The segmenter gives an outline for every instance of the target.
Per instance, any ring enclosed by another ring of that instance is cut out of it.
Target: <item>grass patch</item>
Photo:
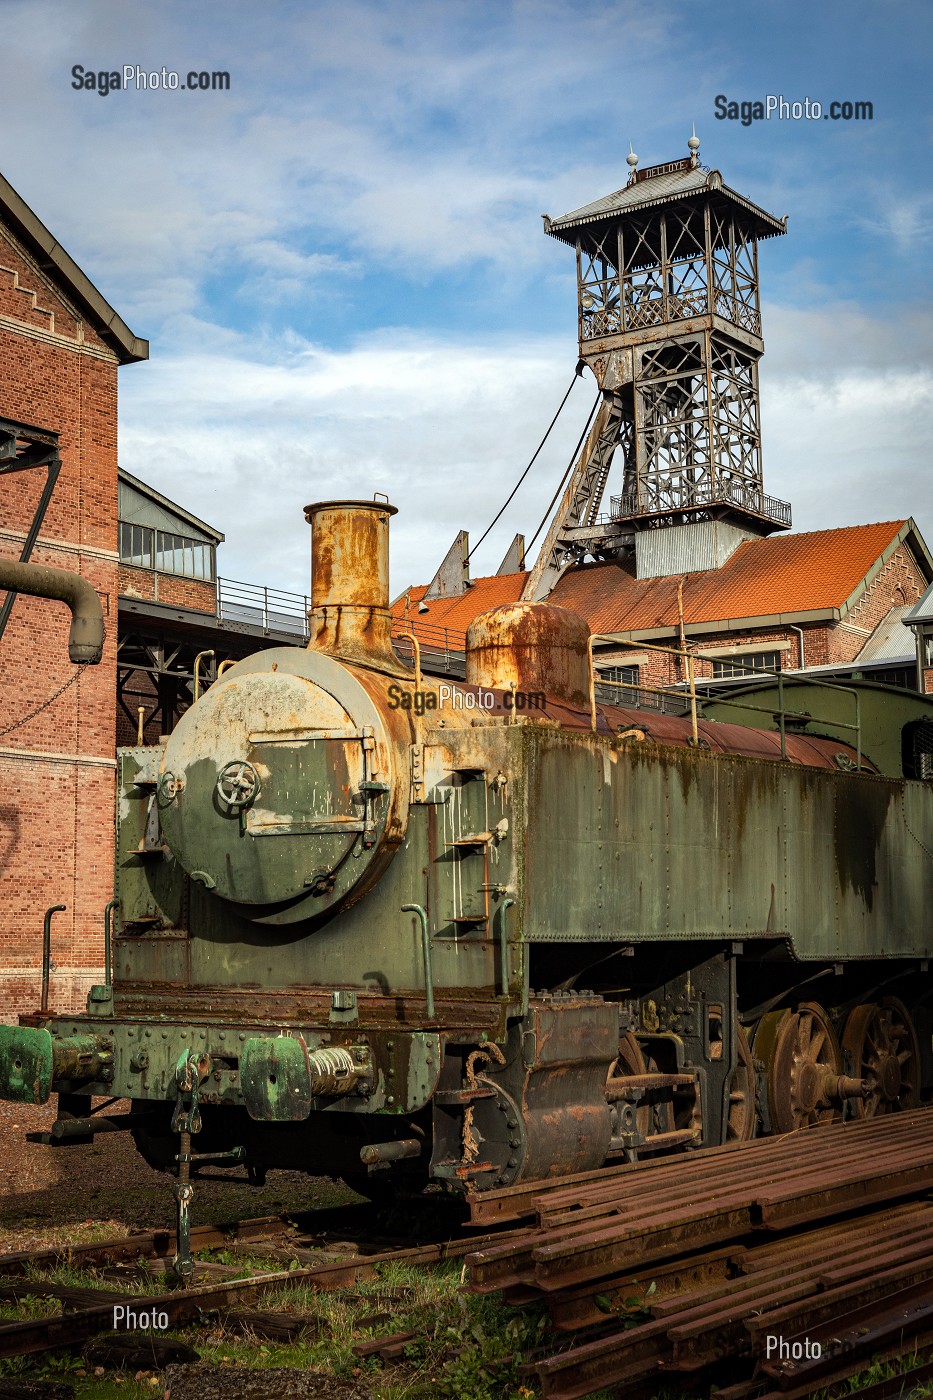
[[[908,1381],[912,1371],[933,1361],[933,1349],[926,1348],[912,1354],[888,1360],[875,1360],[844,1381],[815,1393],[814,1400],[841,1400],[880,1382],[901,1377]],[[933,1397],[933,1381],[924,1381],[909,1390],[910,1397]]]
[[[29,1294],[24,1294],[15,1299],[6,1299],[0,1302],[0,1320],[5,1322],[31,1318],[39,1318],[59,1315],[61,1310],[60,1301],[55,1298],[34,1296]]]
[[[282,1286],[235,1310],[242,1316],[251,1312],[299,1315],[310,1320],[308,1331],[299,1340],[277,1341],[227,1326],[219,1315],[166,1334],[193,1347],[209,1366],[234,1366],[257,1370],[288,1367],[362,1382],[378,1400],[532,1400],[540,1394],[534,1378],[521,1373],[539,1350],[547,1354],[566,1344],[567,1337],[553,1333],[543,1308],[507,1308],[498,1297],[475,1296],[462,1290],[462,1264],[452,1261],[429,1270],[398,1263],[383,1265],[377,1277],[345,1289],[322,1293],[306,1286]],[[0,1365],[0,1374],[69,1380],[79,1400],[140,1400],[144,1396],[162,1396],[163,1386],[152,1383],[153,1372],[94,1375],[94,1369],[77,1353],[45,1358],[18,1358]],[[927,1349],[911,1357],[868,1365],[852,1378],[818,1393],[818,1400],[841,1400],[883,1379],[904,1375],[932,1358],[933,1351]],[[414,1334],[397,1359],[384,1363],[376,1356],[360,1357],[352,1350],[357,1343],[403,1333]],[[2,1308],[2,1315],[41,1316],[59,1309],[55,1299],[25,1298]],[[74,1287],[112,1286],[93,1271],[62,1265],[56,1272],[56,1280]],[[640,1321],[644,1300],[632,1297],[618,1309],[624,1323]],[[163,1289],[164,1280],[139,1277],[139,1294]],[[684,1400],[677,1387],[658,1389],[654,1400]],[[910,1393],[933,1398],[933,1382]],[[253,1262],[237,1255],[230,1258],[238,1267]]]

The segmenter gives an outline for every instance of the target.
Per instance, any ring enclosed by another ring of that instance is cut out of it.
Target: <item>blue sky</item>
[[[933,543],[929,488],[931,115],[928,97],[933,11],[927,0],[633,3],[551,0],[512,4],[470,0],[351,0],[347,3],[128,3],[124,0],[2,0],[5,67],[0,169],[151,349],[151,361],[121,371],[121,463],[227,533],[219,568],[230,577],[305,590],[309,544],[300,507],[315,498],[386,491],[400,509],[393,535],[393,588],[428,579],[459,527],[478,539],[533,451],[571,376],[576,359],[573,252],[542,234],[541,213],[560,214],[624,184],[629,140],[645,165],[682,156],[694,121],[704,161],[759,204],[790,219],[788,236],[761,245],[766,351],[761,372],[766,489],[793,502],[798,530],[914,514]],[[474,572],[494,571],[515,530],[535,531],[596,392],[586,380],[509,511],[474,559]],[[120,70],[126,62],[147,69],[230,71],[230,92],[74,91],[71,70]],[[727,121],[713,115],[718,93],[731,100],[872,101],[873,121]]]

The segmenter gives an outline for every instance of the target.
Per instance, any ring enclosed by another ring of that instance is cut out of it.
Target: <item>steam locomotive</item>
[[[388,503],[340,501],[313,505],[311,644],[262,651],[234,665],[191,707],[161,746],[120,749],[112,967],[80,1016],[33,1016],[0,1030],[0,1096],[34,1104],[59,1095],[53,1139],[85,1139],[96,1130],[91,1096],[128,1098],[136,1146],[151,1165],[175,1173],[182,1208],[198,1163],[244,1164],[257,1181],[270,1166],[338,1176],[372,1196],[436,1183],[463,1195],[846,1116],[885,1114],[918,1105],[933,1083],[928,966],[933,947],[933,788],[918,757],[933,733],[932,699],[863,683],[845,691],[786,680],[792,715],[765,679],[739,709],[682,717],[595,703],[586,622],[548,603],[506,605],[476,618],[467,635],[466,682],[438,685],[394,650],[388,592]]]

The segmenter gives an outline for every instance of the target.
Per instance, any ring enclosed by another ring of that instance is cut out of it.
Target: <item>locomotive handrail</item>
[[[435,664],[440,664],[446,673],[451,674],[452,665],[465,664],[465,633],[446,627],[424,623],[419,619],[395,617],[393,621],[392,642],[398,655],[407,660],[405,653],[408,645],[415,641],[419,643],[422,653],[435,659]]]
[[[854,700],[855,724],[834,719],[832,723],[837,727],[853,731],[855,735],[856,757],[856,771],[862,770],[861,716],[861,696],[855,688],[824,680],[817,680],[804,673],[786,676],[784,672],[763,669],[755,672],[755,678],[764,677],[777,679],[778,697],[777,723],[780,735],[782,758],[786,758],[786,722],[787,712],[784,700],[784,687],[786,680],[850,694]],[[687,658],[689,693],[694,746],[698,743],[697,718],[697,698],[692,661],[696,654],[684,650],[606,634],[591,634],[588,645],[590,684],[591,729],[596,730],[595,671],[593,661],[593,641],[607,641],[617,645],[631,647],[639,651],[646,650]],[[617,682],[601,679],[599,685],[663,695],[674,693],[668,688],[652,687],[629,681]],[[742,709],[756,713],[764,713],[761,706],[745,703],[732,697],[716,698],[716,704]]]
[[[608,634],[591,633],[588,642],[589,682],[589,692],[591,723],[592,731],[596,732],[597,726],[593,645],[597,641],[605,641],[635,647],[639,650],[651,650],[687,659],[687,674],[689,687],[692,739],[694,747],[698,746],[697,701],[694,668],[694,653],[680,649],[666,647],[658,644],[642,643]],[[642,689],[629,683],[620,683],[630,688]],[[615,684],[612,682],[599,682],[603,684]]]
[[[208,658],[215,658],[215,651],[211,649],[201,651],[194,657],[193,675],[194,673],[193,686],[193,704],[199,700],[201,684],[200,677],[200,663]]]
[[[836,727],[853,731],[856,736],[856,771],[861,771],[862,762],[860,693],[851,687],[813,679],[805,672],[785,677],[782,672],[761,670],[756,676],[778,679],[779,701],[780,707],[778,717],[783,739],[786,712],[783,705],[783,683],[788,679],[793,683],[804,684],[846,693],[853,697],[855,712],[855,723],[849,723],[835,719],[830,722]],[[715,704],[730,706],[761,714],[766,712],[760,706],[742,702],[733,698],[716,698]],[[612,682],[600,682],[605,685]]]
[[[419,918],[421,926],[422,944],[425,978],[425,990],[426,1002],[425,1007],[427,1019],[433,1020],[435,1015],[432,955],[427,913],[421,904],[407,904],[400,907],[401,911],[415,913]]]
[[[67,910],[67,904],[56,904],[47,910],[44,918],[41,985],[40,1000],[40,1014],[44,1016],[48,1011],[49,985],[52,965],[51,950],[51,926],[52,916],[57,912],[63,912]]]
[[[504,1000],[508,1001],[510,994],[508,960],[508,936],[506,920],[506,914],[508,909],[516,904],[516,900],[510,896],[506,896],[499,909],[499,937],[500,971],[502,982],[502,995]]]
[[[112,986],[112,946],[114,925],[113,916],[120,905],[119,899],[113,899],[105,906],[104,915],[104,986]]]

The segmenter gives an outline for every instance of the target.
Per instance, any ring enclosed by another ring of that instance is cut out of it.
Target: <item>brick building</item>
[[[595,669],[604,679],[628,685],[677,686],[685,680],[679,659],[649,650],[649,645],[688,649],[694,654],[697,679],[724,680],[763,671],[793,671],[850,666],[861,658],[870,658],[880,637],[905,616],[933,581],[933,559],[913,520],[741,540],[718,567],[638,579],[634,558],[589,562],[566,569],[548,600],[578,612],[604,640],[594,646]],[[425,586],[412,587],[395,602],[400,627],[415,630],[428,659],[444,636],[450,649],[462,648],[465,631],[472,618],[488,608],[520,599],[528,574],[514,573],[477,579],[454,596],[425,599]],[[916,667],[905,657],[902,679],[903,684],[915,685]]]
[[[620,560],[586,564],[565,572],[551,596],[552,601],[584,614],[592,630],[608,637],[594,649],[597,669],[607,679],[663,687],[684,680],[682,662],[668,655],[638,650],[638,642],[680,647],[682,641],[693,654],[696,679],[728,679],[761,671],[807,670],[855,663],[893,612],[917,601],[933,576],[933,560],[912,520],[745,540],[718,568],[639,581]],[[614,647],[610,637],[628,644]]]
[[[225,535],[121,468],[118,483],[119,567],[118,576],[120,597],[145,599],[201,612],[215,613],[216,609],[216,548]]]
[[[68,659],[69,611],[63,604],[17,596],[0,640],[0,1009],[5,1019],[37,1005],[43,914],[54,903],[68,906],[52,924],[52,1000],[60,1008],[83,1005],[88,984],[101,979],[104,909],[112,894],[116,625],[118,585],[117,530],[117,369],[148,357],[148,343],[136,337],[15,191],[0,176],[0,417],[56,434],[62,464],[29,556],[32,562],[73,570],[90,581],[100,597],[108,630],[102,664],[79,671]],[[0,463],[0,553],[9,558],[23,557],[47,480],[42,470],[24,470],[9,456]]]

